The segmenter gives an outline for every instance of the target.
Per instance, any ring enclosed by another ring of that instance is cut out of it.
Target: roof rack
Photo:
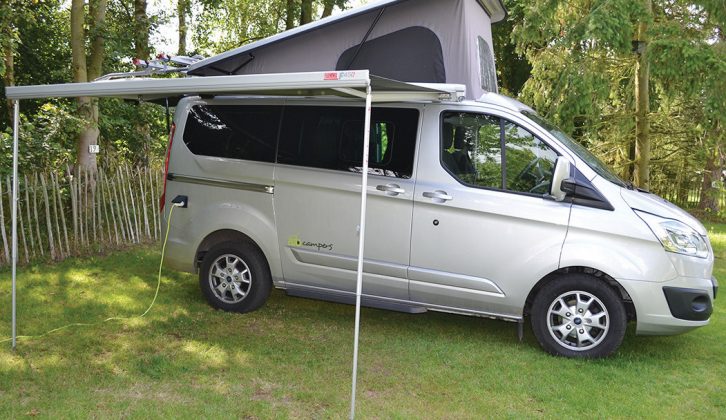
[[[94,82],[99,81],[138,77],[145,77],[175,73],[186,74],[190,66],[204,59],[202,55],[186,56],[170,56],[164,53],[160,53],[154,60],[145,60],[134,58],[132,63],[141,70],[126,72],[117,72],[104,75],[93,80]]]

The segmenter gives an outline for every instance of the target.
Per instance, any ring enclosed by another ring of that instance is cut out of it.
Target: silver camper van
[[[572,357],[604,357],[620,346],[628,321],[636,322],[637,334],[678,334],[708,324],[718,285],[712,274],[714,256],[705,227],[689,214],[661,198],[621,180],[589,152],[522,103],[490,92],[475,101],[390,103],[374,105],[370,124],[369,177],[362,301],[364,305],[414,313],[432,310],[522,322],[528,316],[539,343],[549,353]],[[249,312],[262,307],[273,286],[293,295],[347,303],[355,302],[364,110],[361,102],[321,98],[187,97],[177,105],[167,156],[163,204],[167,216],[172,203],[183,203],[174,211],[165,264],[174,269],[198,274],[202,293],[212,306],[228,311]]]

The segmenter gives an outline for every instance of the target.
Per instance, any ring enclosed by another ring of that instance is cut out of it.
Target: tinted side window
[[[448,112],[443,114],[441,141],[441,160],[444,167],[456,178],[463,183],[477,187],[492,188],[536,194],[544,194],[549,192],[555,162],[557,158],[556,152],[525,129],[509,121],[500,118],[482,114]]]
[[[501,188],[502,184],[502,153],[500,143],[500,124],[499,119],[481,114],[455,113],[446,113],[443,120],[442,131],[442,160],[446,168],[456,177],[463,182],[471,185],[492,188]]]
[[[269,162],[274,162],[277,137],[282,107],[278,106],[205,105],[192,106],[187,119],[184,134],[184,142],[192,153],[199,155]]]
[[[284,112],[277,159],[278,163],[354,172],[361,172],[362,159],[364,108],[355,107],[287,106]],[[394,108],[374,108],[372,112],[369,151],[369,173],[378,175],[403,178],[410,178],[412,173],[419,114],[418,110]]]

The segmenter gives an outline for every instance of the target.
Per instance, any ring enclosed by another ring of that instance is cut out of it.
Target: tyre
[[[201,290],[211,306],[226,311],[244,313],[253,311],[262,307],[269,296],[271,288],[271,278],[268,265],[264,256],[256,247],[249,243],[225,242],[217,245],[207,252],[202,262],[199,277]]]
[[[531,323],[534,334],[543,349],[553,355],[577,358],[599,358],[608,356],[618,349],[623,340],[627,323],[627,317],[624,304],[615,291],[602,281],[592,276],[581,274],[574,274],[555,279],[546,284],[535,297],[531,310]]]

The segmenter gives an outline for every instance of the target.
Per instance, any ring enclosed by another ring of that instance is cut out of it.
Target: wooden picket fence
[[[19,176],[18,225],[18,263],[27,263],[39,259],[61,260],[70,256],[89,255],[130,245],[158,240],[161,234],[159,206],[159,197],[163,181],[163,173],[158,169],[120,165],[112,168],[101,168],[96,172],[77,170],[73,173],[68,169],[63,173],[54,172],[25,174]],[[0,179],[0,233],[2,244],[0,255],[0,266],[10,265],[11,241],[11,205],[12,201],[11,176]]]

